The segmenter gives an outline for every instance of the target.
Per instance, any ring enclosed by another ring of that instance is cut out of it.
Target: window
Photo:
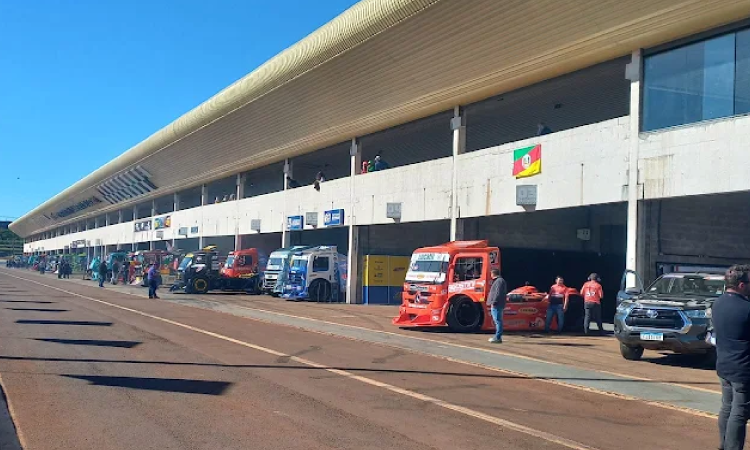
[[[644,58],[643,130],[648,131],[741,114],[750,113],[750,29],[723,35],[652,55]]]
[[[324,272],[329,270],[329,258],[327,257],[317,257],[314,259],[313,266],[313,272]]]
[[[483,259],[480,257],[464,257],[456,259],[453,282],[474,280],[482,277],[483,273]]]

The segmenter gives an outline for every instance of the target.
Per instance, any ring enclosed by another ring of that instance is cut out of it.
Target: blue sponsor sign
[[[291,231],[294,230],[303,230],[304,226],[304,216],[300,215],[295,216],[287,216],[287,229]]]
[[[324,218],[324,226],[328,227],[331,226],[340,226],[344,225],[344,209],[336,209],[334,210],[325,211]]]

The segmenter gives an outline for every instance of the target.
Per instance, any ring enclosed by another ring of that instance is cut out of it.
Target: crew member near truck
[[[507,283],[500,275],[499,269],[491,269],[492,284],[486,302],[490,310],[493,321],[495,325],[496,334],[488,340],[492,343],[502,343],[503,323],[503,311],[505,307],[507,294]]]
[[[750,265],[736,265],[729,268],[725,275],[726,292],[715,301],[711,309],[716,342],[717,361],[716,368],[722,386],[722,404],[718,420],[720,437],[719,450],[742,450],[744,447],[747,423],[750,417]]]
[[[567,309],[567,305],[568,299],[566,295],[568,288],[564,283],[564,279],[560,276],[557,276],[555,280],[555,284],[551,286],[547,297],[549,304],[546,315],[545,326],[545,332],[549,333],[552,321],[554,316],[557,315],[557,331],[558,333],[562,332],[564,321],[564,314]]]
[[[598,273],[591,273],[588,278],[588,280],[581,289],[581,294],[584,300],[584,307],[585,311],[584,320],[584,332],[587,336],[589,332],[592,316],[596,323],[600,334],[604,334],[601,313],[601,300],[603,297],[603,289],[601,285],[598,281]]]

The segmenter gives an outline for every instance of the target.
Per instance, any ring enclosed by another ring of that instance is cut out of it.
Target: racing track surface
[[[330,448],[393,449],[488,449],[703,449],[716,447],[716,420],[637,401],[607,396],[375,344],[278,325],[162,301],[151,301],[109,289],[28,275],[22,271],[0,270],[0,376],[25,449],[326,449]]]

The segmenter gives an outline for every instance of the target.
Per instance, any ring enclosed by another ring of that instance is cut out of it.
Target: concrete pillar
[[[240,221],[239,207],[240,203],[238,201],[244,197],[244,190],[246,175],[242,174],[237,174],[236,179],[236,193],[235,214],[235,251],[240,250],[242,247],[241,236],[239,231]]]
[[[138,220],[138,207],[139,206],[135,205],[133,207],[133,221]]]
[[[638,268],[638,237],[639,231],[638,204],[641,196],[640,194],[638,169],[640,120],[641,76],[642,59],[641,50],[633,51],[631,61],[626,67],[626,78],[631,81],[630,98],[630,122],[628,168],[627,215],[626,269],[636,271],[643,268]],[[635,277],[630,276],[627,280],[627,287],[636,286]]]
[[[350,150],[350,194],[348,228],[348,253],[347,255],[348,273],[346,289],[346,299],[347,303],[362,303],[362,295],[360,286],[359,267],[361,257],[359,247],[359,234],[360,228],[357,224],[355,209],[356,192],[355,185],[355,178],[361,165],[361,146],[356,138],[352,140]]]
[[[124,217],[123,210],[119,210],[118,213],[118,224],[120,224],[124,222]]]
[[[288,228],[286,201],[287,192],[289,188],[288,177],[293,177],[293,163],[290,159],[286,159],[284,165],[283,174],[284,200],[282,232],[282,248],[291,246],[291,234]]]
[[[209,201],[208,198],[208,187],[204,183],[201,187],[201,205],[203,206],[207,205]],[[202,220],[199,226],[199,230],[198,228],[199,234],[198,238],[199,240],[199,249],[202,249],[204,247],[203,226]],[[202,212],[201,215],[202,218]]]
[[[105,214],[105,226],[109,226],[111,225],[110,222],[109,214]]]
[[[180,199],[179,192],[178,194],[177,192],[173,194],[173,212],[179,211],[180,205]]]
[[[450,123],[451,129],[453,133],[453,143],[452,148],[453,152],[452,171],[451,208],[450,213],[450,241],[464,240],[464,225],[460,217],[458,198],[458,156],[465,152],[466,142],[466,134],[465,119],[459,106],[454,107],[454,116]]]

